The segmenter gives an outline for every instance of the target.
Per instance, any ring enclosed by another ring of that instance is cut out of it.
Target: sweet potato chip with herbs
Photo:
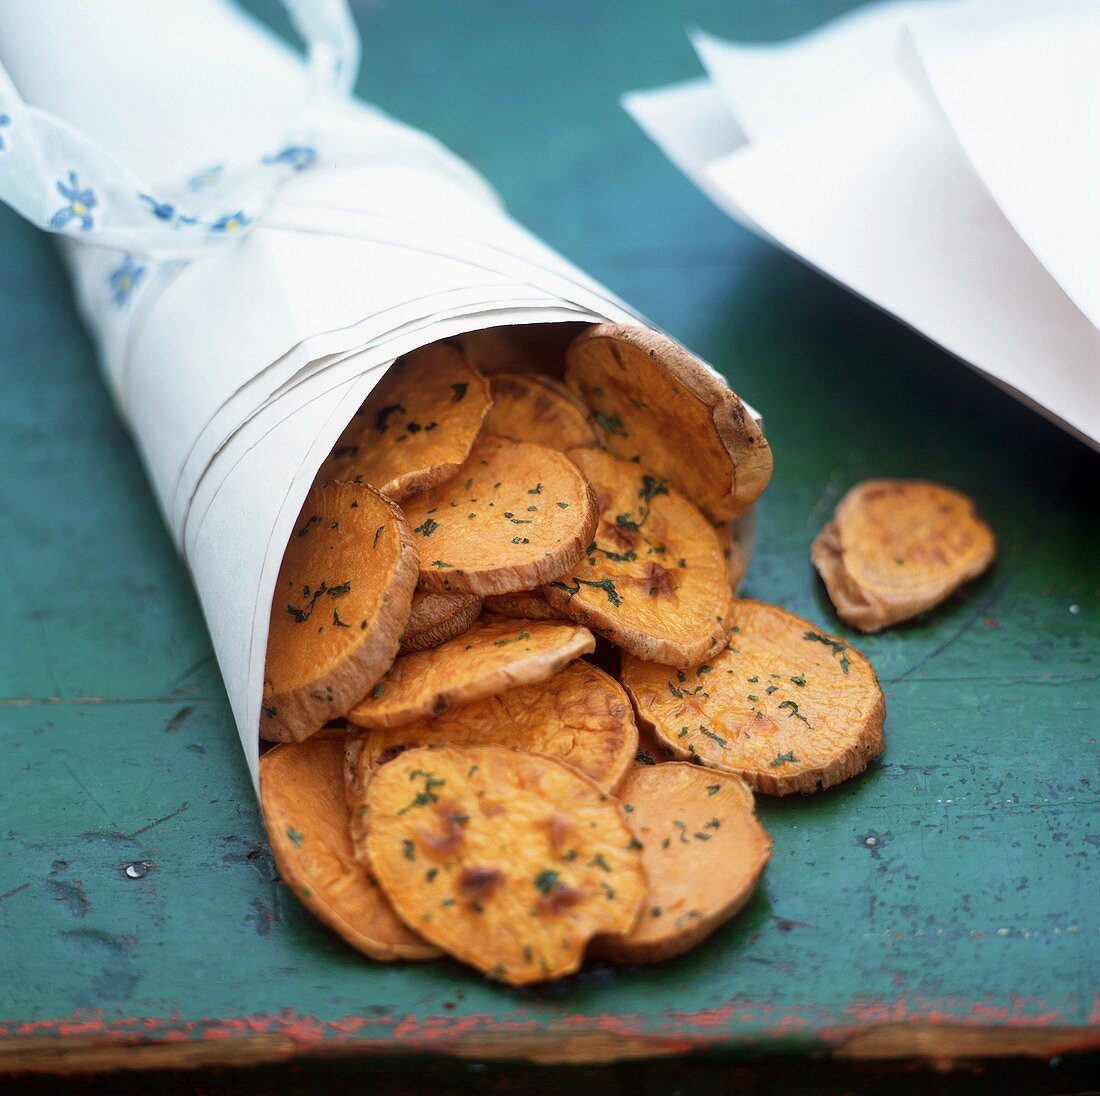
[[[655,479],[632,462],[620,460],[601,450],[579,449],[569,454],[592,484],[600,504],[599,525],[584,557],[569,571],[543,588],[549,603],[638,657],[692,667],[724,644],[729,633],[727,574],[718,533],[689,501],[662,480]]]
[[[425,590],[489,595],[525,590],[558,577],[576,563],[590,542],[598,516],[590,488],[575,464],[562,453],[544,446],[482,434],[462,467],[449,482],[426,491],[404,506],[420,553],[420,584]]]
[[[495,746],[409,750],[377,770],[369,784],[366,797],[370,824],[366,845],[373,872],[401,918],[433,944],[496,979],[516,986],[561,977],[579,969],[588,940],[596,934],[628,934],[637,920],[647,887],[640,852],[619,805],[586,776],[556,759]]]
[[[496,374],[489,380],[493,406],[483,425],[486,432],[518,440],[528,441],[563,450],[600,444],[601,437],[588,411],[562,383],[544,375]]]
[[[754,813],[753,793],[739,777],[680,762],[632,768],[618,790],[633,833],[643,846],[642,858],[648,882],[646,903],[638,923],[626,936],[598,938],[591,950],[616,961],[632,963],[661,961],[689,950],[742,908],[755,889],[771,853],[771,842]]]
[[[435,343],[408,354],[394,364],[362,404],[318,473],[317,483],[336,479],[370,484],[398,502],[450,477],[468,455],[491,403],[486,380],[453,349]]]
[[[284,555],[272,605],[260,726],[261,738],[278,741],[303,740],[345,712],[388,670],[395,657],[408,617],[417,578],[418,557],[412,536],[400,508],[369,486],[346,483],[332,483],[310,490]]]
[[[344,742],[315,739],[308,742],[278,746],[264,755],[260,762],[260,793],[262,809],[279,874],[304,905],[353,947],[375,960],[430,959],[440,955],[437,949],[410,931],[394,912],[380,888],[356,860],[348,828],[348,811],[344,798],[342,766]]]
[[[565,614],[554,608],[548,603],[541,589],[537,589],[501,595],[492,595],[484,599],[484,610],[503,616],[522,619],[545,620],[556,620],[567,619]]]
[[[519,621],[506,619],[478,622],[464,634],[428,650],[400,656],[389,671],[346,715],[349,722],[368,728],[393,727],[436,716],[457,705],[489,697],[516,686],[545,681],[577,657],[594,649],[594,639],[589,631],[570,622]]]
[[[883,749],[884,698],[870,661],[843,641],[822,632],[813,624],[782,609],[749,599],[733,602],[733,633],[727,648],[690,671],[624,656],[621,679],[633,702],[639,722],[652,730],[661,744],[671,748],[678,757],[741,775],[754,790],[775,795],[824,789],[861,772]]]
[[[744,512],[767,486],[772,470],[772,454],[762,431],[737,396],[697,359],[668,338],[647,329],[604,324],[591,328],[574,339],[567,352],[566,382],[593,412],[597,423],[605,431],[607,449],[621,458],[639,461],[643,469],[666,480],[700,507],[714,521],[730,520]]]
[[[428,649],[467,631],[480,615],[482,599],[476,595],[464,594],[437,594],[418,590],[414,595],[410,617],[401,641],[400,654]]]
[[[995,538],[990,528],[977,516],[973,502],[963,494],[941,485],[922,481],[869,480],[851,489],[838,505],[834,515],[813,544],[811,557],[842,620],[866,632],[873,632],[916,615],[942,602],[963,584],[989,568],[996,554]]]
[[[638,738],[631,704],[618,681],[586,661],[576,660],[547,681],[515,688],[486,699],[457,707],[437,717],[393,728],[354,732],[347,741],[348,778],[354,790],[348,802],[361,799],[373,770],[407,750],[418,747],[499,745],[556,757],[589,776],[606,791],[613,791],[635,759]],[[352,823],[357,846],[366,829],[365,816],[359,829]]]

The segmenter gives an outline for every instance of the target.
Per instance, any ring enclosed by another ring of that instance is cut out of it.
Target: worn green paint
[[[121,1033],[288,1031],[303,1039],[448,1047],[484,1030],[533,1031],[559,1024],[734,1050],[809,1050],[875,1021],[938,1018],[986,1024],[1079,1025],[1098,1022],[1097,640],[1100,624],[1096,509],[1097,458],[928,344],[728,222],[676,174],[616,106],[618,94],[695,72],[681,27],[692,19],[720,33],[765,39],[807,29],[847,4],[730,5],[722,0],[507,5],[410,1],[361,11],[366,43],[362,92],[435,133],[481,166],[523,221],[717,366],[765,413],[777,460],[746,592],[792,609],[842,633],[807,562],[808,545],[845,487],[869,475],[928,476],[972,493],[998,533],[1002,553],[994,571],[928,619],[855,643],[874,660],[888,697],[887,754],[866,776],[816,798],[760,803],[776,849],[763,886],[739,919],[689,956],[649,970],[596,968],[549,989],[511,993],[452,965],[371,966],[312,921],[276,881],[200,613],[134,454],[107,400],[52,246],[7,212],[0,215],[0,351],[6,396],[0,409],[0,636],[0,1017],[8,1034]],[[125,878],[128,862],[152,862],[144,878]]]

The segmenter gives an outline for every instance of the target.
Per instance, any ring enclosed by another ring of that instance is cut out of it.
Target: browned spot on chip
[[[399,508],[372,488],[353,484],[331,484],[310,490],[284,554],[272,606],[260,727],[262,738],[279,741],[302,740],[319,731],[326,722],[344,714],[391,665],[408,617],[416,579],[417,555],[407,523]]]
[[[490,381],[493,406],[483,426],[486,432],[519,440],[533,442],[562,450],[600,444],[601,437],[588,411],[565,386],[549,377],[537,375],[497,374]]]
[[[447,479],[467,457],[491,403],[487,384],[477,371],[452,349],[435,343],[404,356],[394,364],[363,403],[320,470],[316,481],[344,480],[370,484],[397,501]]]
[[[404,654],[428,649],[467,631],[480,616],[482,601],[479,596],[470,594],[438,594],[418,590],[414,595],[409,620],[401,640],[400,653]]]
[[[632,769],[619,791],[631,828],[642,846],[648,886],[646,905],[634,929],[623,937],[594,940],[593,951],[621,962],[656,962],[689,950],[742,908],[752,894],[770,856],[771,842],[755,815],[753,794],[739,777],[680,762]]]
[[[342,764],[343,742],[314,740],[304,743],[279,746],[265,754],[260,761],[260,797],[271,846],[282,879],[309,910],[355,948],[377,961],[435,958],[440,952],[408,929],[394,913],[384,894],[356,861],[348,832],[348,811],[343,798]]]
[[[477,622],[467,633],[431,649],[398,657],[390,670],[346,716],[350,722],[369,728],[396,727],[429,717],[440,716],[451,707],[492,696],[517,686],[547,680],[575,658],[594,649],[594,639],[588,630],[571,623],[502,620]]]
[[[366,797],[371,823],[366,845],[372,868],[398,914],[428,940],[495,979],[517,986],[559,977],[579,969],[588,940],[596,934],[627,934],[635,924],[645,895],[645,878],[639,851],[618,804],[589,779],[558,760],[494,746],[412,750],[381,767],[370,782]],[[432,861],[433,875],[414,869],[422,852],[416,836],[425,816],[436,814],[443,799],[468,815],[463,846],[449,861]],[[544,819],[560,812],[576,821],[575,839],[566,850],[553,848]],[[478,800],[491,795],[504,809],[491,820],[477,809]]]
[[[871,480],[852,488],[839,504],[833,517],[815,541],[810,555],[842,620],[868,633],[915,616],[943,601],[958,588],[987,569],[997,554],[993,532],[976,514],[973,502],[961,493],[937,484],[921,481]]]
[[[599,450],[583,449],[569,452],[604,501],[594,539],[578,565],[543,589],[549,603],[575,620],[587,624],[630,653],[642,658],[692,666],[724,644],[729,633],[728,610],[729,593],[725,563],[717,532],[689,501],[664,482],[642,471],[639,466]]]
[[[606,324],[590,328],[575,339],[567,351],[566,382],[592,410],[610,451],[621,458],[640,461],[641,466],[666,480],[695,503],[714,521],[729,520],[744,512],[766,487],[772,471],[772,456],[766,439],[737,396],[697,359],[667,337],[647,329]]]
[[[482,434],[467,459],[451,480],[416,497],[405,504],[405,513],[413,529],[420,554],[420,584],[425,590],[482,594],[500,594],[529,589],[559,576],[576,562],[591,539],[598,515],[587,481],[572,461],[554,448]]]
[[[755,601],[742,600],[733,602],[733,633],[728,647],[691,671],[624,656],[621,679],[634,703],[639,722],[677,756],[740,775],[755,790],[775,795],[816,791],[858,774],[883,750],[884,698],[869,660],[841,640],[819,631],[815,625],[781,609]]]

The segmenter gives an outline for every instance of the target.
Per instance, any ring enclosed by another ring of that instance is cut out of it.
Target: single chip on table
[[[480,616],[482,600],[478,595],[462,594],[438,594],[418,590],[414,595],[409,620],[401,640],[400,653],[404,654],[428,649],[467,631]]]
[[[519,591],[511,594],[493,595],[485,598],[483,603],[485,610],[502,616],[522,619],[545,620],[555,620],[568,619],[565,614],[550,605],[541,589]]]
[[[544,375],[498,374],[489,379],[493,406],[485,420],[484,429],[489,433],[544,445],[562,450],[578,447],[595,446],[601,443],[601,434],[588,411],[572,392],[560,382]]]
[[[874,632],[917,615],[941,602],[961,586],[985,571],[996,557],[996,543],[991,528],[976,515],[974,503],[964,494],[938,484],[922,481],[870,480],[853,487],[838,504],[834,515],[813,543],[811,557],[842,620],[865,632]]]
[[[576,334],[588,325],[577,323],[551,323],[545,324],[507,325],[464,333],[451,340],[467,360],[486,376],[502,373],[538,373],[560,378],[563,372],[566,347]]]
[[[479,621],[464,634],[428,650],[400,656],[386,675],[347,713],[347,721],[366,728],[394,727],[438,715],[455,706],[491,696],[517,686],[547,680],[580,655],[593,651],[595,644],[591,632],[571,622],[520,621],[503,619]]]
[[[632,830],[643,847],[642,857],[648,882],[645,908],[635,927],[626,935],[598,938],[592,945],[592,952],[625,963],[657,962],[688,951],[740,910],[750,898],[770,857],[772,843],[754,813],[754,795],[740,777],[681,762],[636,767],[628,773],[617,794],[622,801]]]
[[[686,667],[694,665],[725,644],[729,631],[728,606],[730,595],[719,534],[691,503],[664,481],[649,475],[637,465],[600,450],[580,449],[569,454],[592,484],[600,505],[599,523],[587,551],[574,568],[543,588],[549,604],[606,636],[609,640],[638,657]]]
[[[870,661],[843,641],[819,630],[816,625],[780,608],[751,600],[733,601],[733,633],[728,647],[691,671],[625,656],[620,678],[634,704],[639,723],[653,731],[657,740],[681,758],[738,774],[756,791],[774,795],[813,791],[832,786],[862,771],[883,749],[884,698]]]
[[[530,588],[558,577],[576,563],[590,542],[598,516],[592,490],[574,462],[556,449],[482,434],[462,467],[449,481],[406,502],[405,510],[420,553],[420,586],[435,592],[466,592],[484,595],[509,593]]]
[[[260,737],[275,741],[301,741],[319,730],[325,723],[344,714],[388,670],[395,657],[408,618],[418,571],[418,557],[410,529],[399,507],[371,487],[349,483],[332,483],[310,490],[283,557],[272,606],[260,724]]]
[[[544,682],[514,688],[489,698],[457,707],[436,717],[392,728],[353,732],[347,739],[347,771],[349,803],[353,805],[352,837],[358,851],[362,846],[369,823],[365,813],[359,813],[371,775],[379,766],[416,747],[500,745],[559,758],[590,777],[604,790],[612,793],[634,760],[638,739],[631,703],[617,680],[585,661],[577,660]]]
[[[567,351],[566,383],[592,410],[605,435],[608,449],[621,458],[635,460],[688,497],[714,522],[736,518],[750,506],[766,487],[772,472],[772,454],[763,433],[738,397],[697,359],[667,337],[647,329],[606,324],[593,327],[576,338]]]
[[[491,405],[487,382],[459,353],[443,344],[431,344],[402,357],[388,371],[360,407],[317,474],[317,481],[342,480],[370,484],[397,502],[449,478],[467,457]]]
[[[412,749],[380,767],[370,781],[365,798],[371,826],[366,841],[370,867],[400,917],[431,943],[498,980],[515,986],[561,977],[579,969],[588,940],[598,934],[627,935],[637,921],[647,887],[641,856],[620,805],[586,776],[557,759],[496,746],[470,748]]]
[[[260,760],[260,802],[271,846],[282,879],[310,911],[356,949],[378,961],[437,958],[440,952],[409,929],[395,914],[386,896],[355,858],[349,830],[342,769],[343,741],[314,739],[307,742],[282,745],[267,752]]]

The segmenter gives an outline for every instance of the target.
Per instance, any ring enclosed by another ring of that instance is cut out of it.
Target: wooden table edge
[[[463,1034],[452,1031],[412,1038],[358,1038],[305,1031],[275,1032],[261,1030],[271,1018],[255,1017],[251,1034],[229,1034],[217,1028],[195,1033],[176,1028],[145,1036],[130,1031],[100,1032],[93,1035],[11,1035],[0,1038],[0,1075],[18,1073],[56,1074],[248,1066],[315,1057],[345,1056],[396,1057],[436,1055],[468,1060],[517,1060],[543,1064],[590,1065],[691,1054],[719,1055],[748,1060],[790,1054],[793,1043],[819,1057],[861,1062],[922,1061],[944,1066],[973,1060],[1016,1057],[1039,1058],[1100,1052],[1100,1026],[1046,1026],[1035,1022],[996,1026],[977,1023],[906,1021],[813,1032],[772,1034],[762,1032],[740,1040],[723,1033],[678,1035],[640,1034],[629,1036],[599,1029],[567,1030],[551,1025],[539,1031]]]

